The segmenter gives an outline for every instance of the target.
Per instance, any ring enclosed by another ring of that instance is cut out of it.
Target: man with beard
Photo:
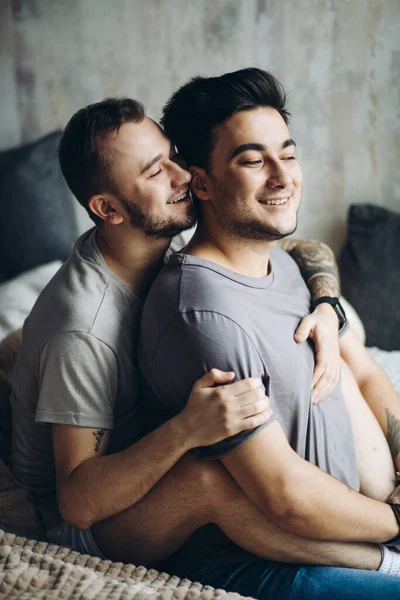
[[[176,92],[164,108],[163,125],[192,171],[192,188],[199,206],[199,222],[195,235],[184,252],[173,255],[152,286],[143,311],[139,349],[140,366],[146,381],[146,396],[150,409],[164,419],[181,411],[193,381],[213,366],[233,369],[237,377],[258,377],[262,382],[261,389],[269,396],[274,416],[258,428],[241,432],[216,444],[196,449],[199,457],[219,460],[245,493],[274,525],[300,537],[341,542],[380,543],[382,552],[381,573],[331,567],[297,566],[272,560],[264,561],[229,543],[213,525],[200,530],[166,566],[177,574],[257,598],[368,598],[381,599],[400,597],[400,581],[393,575],[386,574],[395,563],[392,573],[399,573],[399,553],[386,547],[399,542],[400,508],[359,494],[359,480],[351,424],[339,384],[324,402],[312,407],[311,399],[314,358],[310,345],[296,345],[291,332],[310,304],[310,296],[295,263],[286,253],[272,247],[274,242],[295,232],[302,185],[302,174],[288,126],[289,116],[282,87],[273,76],[259,69],[246,69],[215,78],[195,78]],[[385,408],[393,418],[386,428],[394,456],[399,461],[398,435],[391,437],[390,427],[398,432],[400,404],[393,390],[380,399],[381,406],[375,413],[378,419]]]

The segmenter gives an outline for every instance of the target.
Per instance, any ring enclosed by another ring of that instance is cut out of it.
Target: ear
[[[192,166],[189,169],[192,176],[191,185],[192,190],[195,195],[201,200],[210,200],[211,183],[207,174],[205,170],[201,168]]]
[[[91,211],[97,216],[102,219],[106,223],[112,225],[117,225],[123,222],[123,217],[117,208],[115,203],[113,202],[113,198],[107,194],[101,195],[95,195],[90,198],[88,202],[88,206]]]

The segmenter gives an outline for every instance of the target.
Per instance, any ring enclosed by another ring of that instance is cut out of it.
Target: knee
[[[179,466],[186,481],[190,481],[196,488],[198,490],[202,490],[206,494],[216,493],[224,484],[224,479],[229,476],[229,475],[219,461],[204,460],[191,457],[186,457],[180,461]]]

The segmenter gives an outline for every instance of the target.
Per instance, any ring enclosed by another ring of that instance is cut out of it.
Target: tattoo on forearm
[[[338,268],[335,257],[331,249],[324,243],[317,241],[306,241],[290,239],[281,240],[277,243],[278,247],[288,252],[296,262],[304,279],[308,285],[313,301],[323,296],[332,296],[336,297],[340,296],[340,281]]]
[[[107,430],[103,428],[101,428],[94,432],[93,433],[94,436],[96,441],[95,446],[95,452],[98,452],[100,448],[101,442]]]
[[[385,410],[387,418],[387,439],[390,450],[394,461],[398,460],[400,453],[400,419],[394,415],[386,408]]]

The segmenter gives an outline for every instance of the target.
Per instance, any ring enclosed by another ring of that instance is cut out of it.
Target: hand
[[[389,497],[387,502],[391,504],[400,504],[400,484],[398,485],[397,485],[392,493]]]
[[[224,372],[217,369],[212,369],[194,384],[187,404],[179,416],[183,420],[188,436],[192,437],[191,444],[192,448],[211,445],[245,430],[252,429],[267,422],[272,415],[272,411],[269,407],[269,400],[261,386],[261,381],[257,378],[249,378],[230,384],[236,375],[232,372]],[[217,383],[219,387],[214,387]]]
[[[312,382],[312,403],[316,404],[321,401],[330,394],[338,383],[340,370],[340,358],[338,328],[338,318],[330,304],[322,303],[309,315],[303,318],[293,337],[297,343],[301,343],[310,338],[314,341],[315,347],[315,365]]]

